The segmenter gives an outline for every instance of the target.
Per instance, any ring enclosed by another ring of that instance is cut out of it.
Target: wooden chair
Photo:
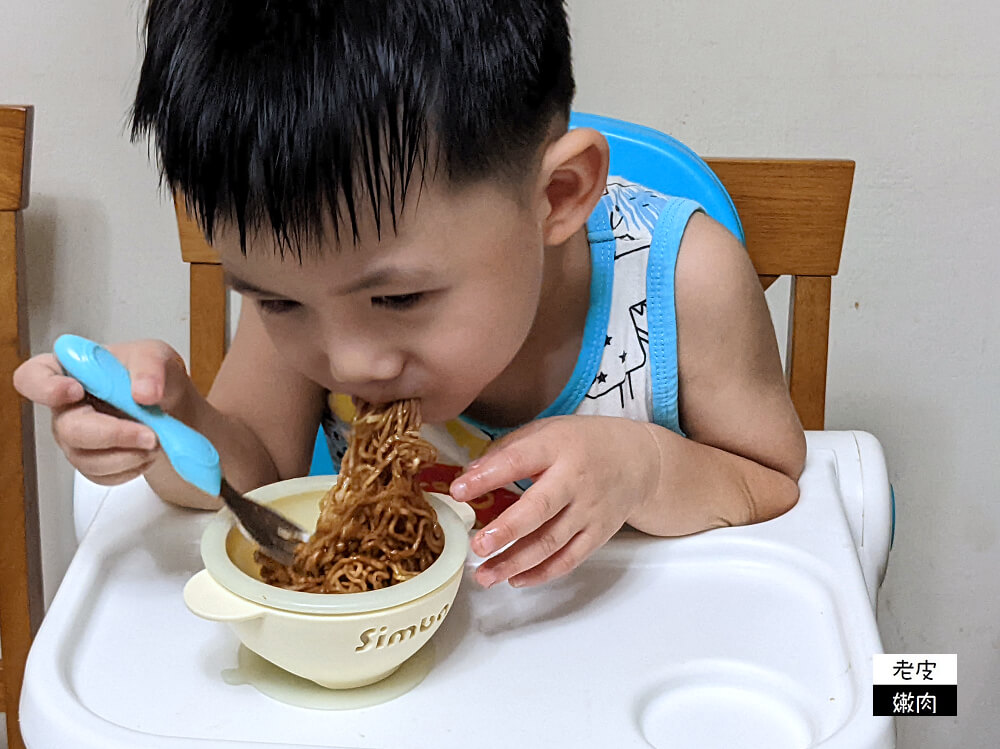
[[[0,107],[0,432],[3,442],[0,459],[0,640],[2,647],[0,698],[5,706],[8,748],[23,749],[18,723],[18,707],[25,663],[32,638],[41,619],[43,608],[40,561],[34,431],[31,406],[12,387],[13,372],[28,352],[27,307],[25,303],[23,229],[21,211],[28,206],[31,137],[33,112],[31,107]]]
[[[838,272],[853,181],[854,161],[842,160],[734,159],[710,158],[706,160],[728,190],[743,224],[746,247],[765,289],[781,276],[791,276],[790,306],[786,352],[786,374],[792,399],[805,429],[824,429],[826,381],[832,277]],[[195,221],[187,214],[182,201],[175,202],[183,259],[190,264],[190,331],[192,376],[202,392],[207,392],[224,356],[226,341],[226,296],[217,255],[205,240]]]
[[[732,198],[743,224],[746,246],[764,290],[782,276],[791,276],[785,370],[792,400],[805,429],[820,430],[824,429],[832,277],[838,274],[856,163],[847,160],[733,159],[707,158],[707,162],[720,179]]]

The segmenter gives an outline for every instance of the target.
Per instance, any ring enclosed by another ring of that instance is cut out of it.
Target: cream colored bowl
[[[190,579],[184,589],[184,602],[193,613],[205,619],[228,623],[246,647],[283,669],[334,690],[365,686],[386,678],[430,639],[450,610],[461,580],[474,514],[471,508],[444,495],[428,493],[427,497],[435,509],[446,540],[441,556],[426,570],[408,581],[375,591],[349,594],[316,594],[284,590],[262,582],[253,555],[255,545],[244,536],[229,510],[222,510],[207,526],[202,536],[201,553],[206,568]],[[284,481],[259,488],[246,496],[270,504],[304,528],[314,529],[319,513],[319,501],[337,477],[313,476]]]

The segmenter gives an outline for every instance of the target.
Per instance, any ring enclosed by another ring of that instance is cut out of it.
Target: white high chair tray
[[[688,538],[660,539],[623,531],[569,577],[535,589],[479,588],[471,578],[472,558],[454,607],[431,643],[429,673],[415,688],[384,704],[350,710],[320,710],[288,705],[228,677],[238,665],[239,642],[225,625],[201,620],[186,610],[180,591],[201,567],[198,538],[210,515],[167,506],[139,480],[109,492],[67,573],[31,650],[21,697],[22,733],[29,749],[194,749],[204,747],[339,747],[354,749],[561,747],[653,747],[772,749],[894,747],[892,719],[872,717],[872,655],[882,650],[855,540],[844,512],[845,496],[861,492],[864,460],[849,433],[813,433],[798,506],[777,520],[751,527],[722,529]]]

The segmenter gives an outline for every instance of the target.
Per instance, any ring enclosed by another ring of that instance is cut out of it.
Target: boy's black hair
[[[153,134],[163,181],[183,196],[210,240],[219,222],[235,221],[245,251],[246,233],[269,225],[283,249],[323,235],[324,217],[331,217],[335,234],[347,219],[357,241],[359,201],[368,200],[380,234],[385,210],[394,227],[415,171],[419,180],[427,169],[439,169],[455,182],[493,175],[512,180],[524,174],[556,116],[568,116],[574,88],[565,0],[150,0],[146,19],[146,48],[131,118],[133,140]]]

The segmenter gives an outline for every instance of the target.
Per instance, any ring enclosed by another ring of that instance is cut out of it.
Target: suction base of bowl
[[[376,683],[351,689],[336,690],[323,687],[313,682],[290,673],[264,659],[244,646],[239,646],[237,668],[222,672],[222,677],[227,684],[236,685],[248,684],[254,687],[261,693],[278,701],[295,706],[321,710],[346,710],[363,708],[385,703],[406,693],[423,681],[434,663],[434,644],[430,641],[401,665],[396,671]]]

